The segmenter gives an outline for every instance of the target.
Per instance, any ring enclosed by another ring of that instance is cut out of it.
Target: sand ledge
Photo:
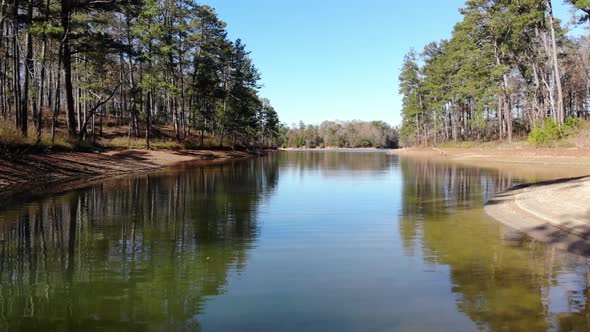
[[[527,234],[535,239],[553,244],[558,248],[586,256],[590,256],[590,207],[587,202],[590,197],[590,177],[580,177],[574,178],[557,180],[527,185],[519,186],[498,194],[486,204],[484,209],[486,213],[498,221],[510,227]]]

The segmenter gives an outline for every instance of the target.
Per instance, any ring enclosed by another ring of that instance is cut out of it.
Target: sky
[[[300,122],[318,124],[325,120],[382,120],[395,126],[400,123],[401,97],[398,93],[398,78],[404,54],[412,48],[419,51],[429,42],[450,37],[454,25],[462,19],[458,11],[463,5],[465,0],[423,0],[419,1],[377,0],[206,0],[202,2],[215,8],[220,18],[228,24],[227,29],[231,39],[241,38],[251,52],[251,57],[262,75],[260,96],[270,99],[282,122],[290,125]],[[554,0],[555,15],[569,21],[569,11],[560,0]]]

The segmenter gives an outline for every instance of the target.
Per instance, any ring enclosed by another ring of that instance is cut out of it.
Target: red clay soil
[[[254,153],[236,151],[187,150],[173,151],[138,150],[117,150],[102,153],[66,152],[20,156],[7,159],[0,159],[0,199],[4,200],[19,194],[26,194],[31,195],[50,192],[59,187],[61,192],[71,182],[71,190],[82,182],[120,175],[152,171],[179,163],[196,161],[205,164],[212,163],[222,160],[251,158]]]

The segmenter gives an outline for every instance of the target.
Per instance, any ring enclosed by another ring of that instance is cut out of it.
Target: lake
[[[150,174],[109,179],[77,190],[30,199],[0,211],[0,327],[5,330],[209,331],[578,331],[590,330],[590,311],[588,307],[589,261],[531,239],[496,222],[485,214],[482,206],[496,192],[518,183],[562,176],[558,170],[517,171],[472,168],[420,159],[404,159],[381,152],[310,152],[276,152],[261,158],[203,167],[189,164]]]

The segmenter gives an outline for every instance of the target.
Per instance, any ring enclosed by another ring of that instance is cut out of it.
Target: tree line
[[[469,140],[503,140],[512,141],[514,135],[524,136],[537,128],[542,128],[547,125],[561,127],[569,126],[571,119],[589,116],[590,78],[590,36],[571,37],[567,35],[559,20],[554,17],[552,0],[468,0],[460,11],[464,18],[454,28],[451,39],[428,43],[420,53],[412,50],[406,54],[401,68],[399,92],[403,97],[401,137],[406,144],[430,144],[448,141]],[[576,24],[581,24],[590,20],[590,2],[582,0],[568,0],[567,3],[577,9]]]
[[[291,128],[283,127],[281,131],[282,141],[283,146],[300,148],[301,147],[313,148],[320,147],[359,148],[395,148],[398,144],[398,135],[397,130],[386,123],[382,121],[325,121],[318,125],[306,124],[302,122],[297,126]]]
[[[66,128],[69,137],[83,140],[94,134],[102,135],[102,125],[106,117],[116,120],[119,125],[128,127],[129,136],[144,137],[148,148],[156,126],[172,126],[175,138],[179,142],[193,136],[203,145],[206,134],[215,137],[221,142],[228,141],[233,145],[276,144],[279,132],[278,115],[268,100],[258,95],[260,75],[242,41],[228,39],[225,23],[219,19],[213,8],[187,0],[0,0],[0,52],[3,56],[0,62],[0,111],[4,121],[12,121],[24,136],[32,129],[40,140],[43,129],[50,130],[53,141],[57,129]]]

